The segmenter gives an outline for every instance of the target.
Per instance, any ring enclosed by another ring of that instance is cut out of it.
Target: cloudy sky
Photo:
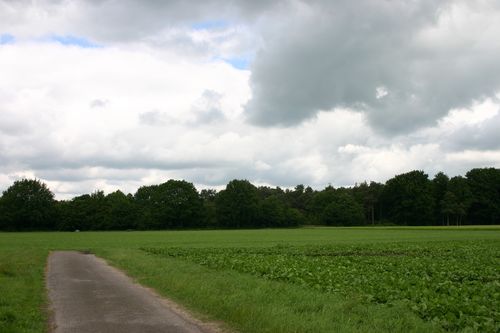
[[[246,178],[256,184],[289,187],[302,183],[319,189],[326,185],[345,186],[366,180],[384,181],[396,174],[420,168],[432,176],[440,170],[455,176],[475,167],[500,166],[500,2],[496,0],[369,0],[193,1],[171,0],[0,0],[0,190],[4,190],[20,177],[36,177],[45,181],[60,199],[97,190],[134,192],[140,185],[161,183],[171,178],[188,180],[200,188],[220,188],[233,178]]]

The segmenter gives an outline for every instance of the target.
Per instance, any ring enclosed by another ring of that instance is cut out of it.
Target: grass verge
[[[152,287],[160,293],[184,305],[198,313],[203,313],[206,319],[221,321],[240,332],[359,332],[376,331],[383,332],[436,332],[441,330],[434,324],[424,322],[411,313],[403,304],[390,306],[368,304],[357,297],[346,298],[280,282],[265,280],[230,270],[216,271],[191,263],[175,259],[157,257],[133,250],[104,250],[96,253],[108,260],[111,264],[124,270],[142,284]]]
[[[0,332],[5,333],[12,333],[27,332],[25,333],[44,332],[47,328],[47,315],[46,308],[47,300],[44,282],[44,274],[47,251],[38,251],[31,249],[18,249],[14,250],[6,250],[0,251]]]
[[[230,327],[243,332],[320,332],[343,331],[417,331],[433,332],[441,329],[419,319],[402,304],[389,307],[366,304],[355,297],[346,298],[276,281],[268,281],[230,270],[216,271],[182,260],[150,256],[138,249],[142,247],[162,247],[173,246],[194,248],[213,247],[263,247],[285,244],[305,245],[314,244],[352,244],[404,242],[439,242],[448,240],[461,241],[500,241],[500,228],[494,226],[481,228],[305,228],[278,230],[159,231],[155,232],[88,232],[72,233],[58,232],[36,233],[0,233],[0,332],[46,332],[48,316],[46,309],[47,299],[44,278],[47,255],[52,250],[90,250],[122,269],[141,283],[154,289],[211,320],[225,321]]]

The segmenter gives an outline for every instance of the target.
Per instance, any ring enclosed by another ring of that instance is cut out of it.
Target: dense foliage
[[[396,243],[365,245],[291,246],[284,245],[265,248],[142,248],[149,253],[188,260],[218,270],[230,269],[268,279],[297,284],[327,292],[340,293],[348,297],[355,296],[361,297],[367,302],[390,304],[397,302],[404,302],[423,319],[437,322],[447,330],[463,330],[486,332],[498,332],[500,328],[500,248],[498,242],[459,242]]]
[[[411,225],[432,224],[435,200],[432,195],[432,184],[425,173],[421,171],[413,171],[405,174],[398,175],[387,181],[382,194],[381,200],[386,209],[386,215],[389,220],[394,221],[399,221],[405,225]]]
[[[49,190],[47,186],[38,180],[33,180],[23,179],[16,182],[5,191],[0,199],[0,229],[15,230],[50,229],[54,227],[55,215],[55,202],[53,193]]]
[[[422,171],[413,171],[395,176],[384,184],[374,182],[357,184],[349,188],[336,188],[329,186],[319,191],[298,184],[294,189],[273,188],[265,186],[257,187],[246,180],[231,180],[223,191],[204,189],[199,193],[192,183],[181,180],[169,180],[165,183],[140,187],[134,195],[117,191],[106,195],[101,191],[79,196],[67,201],[56,201],[52,192],[41,181],[25,179],[17,181],[3,193],[0,199],[0,230],[103,230],[209,228],[243,228],[290,227],[307,224],[338,226],[383,225],[421,225],[500,224],[500,169],[493,168],[471,169],[465,176],[449,177],[443,173],[437,173],[432,180]]]

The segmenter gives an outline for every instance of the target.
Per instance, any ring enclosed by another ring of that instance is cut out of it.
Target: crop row
[[[500,332],[500,247],[498,242],[429,242],[427,243],[400,243],[363,245],[293,246],[282,245],[264,248],[142,248],[147,252],[158,255],[178,258],[219,270],[230,269],[255,275],[263,278],[297,284],[326,292],[340,293],[349,297],[355,295],[368,302],[390,304],[397,302],[404,302],[423,319],[439,322],[443,328],[450,330],[469,330],[485,332]]]

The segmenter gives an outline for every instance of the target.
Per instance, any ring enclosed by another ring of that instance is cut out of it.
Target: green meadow
[[[131,232],[68,232],[0,233],[0,332],[43,332],[47,331],[48,304],[44,278],[48,253],[54,250],[72,250],[89,251],[105,259],[112,265],[121,269],[138,282],[179,303],[202,319],[217,322],[229,331],[248,332],[364,332],[368,331],[417,332],[461,331],[496,332],[500,331],[500,227],[397,227],[393,228],[307,228],[287,229]]]

